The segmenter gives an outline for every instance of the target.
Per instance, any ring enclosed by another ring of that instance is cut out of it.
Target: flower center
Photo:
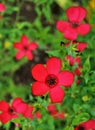
[[[8,111],[9,111],[10,115],[11,114],[15,113],[14,109],[10,107]]]
[[[79,130],[85,130],[85,128],[81,126],[79,126]]]
[[[26,51],[28,50],[28,47],[26,46],[25,45],[23,49]]]
[[[71,23],[71,24],[73,28],[76,28],[80,25],[77,23]]]
[[[47,76],[46,79],[45,83],[51,88],[56,86],[58,82],[58,79],[55,75],[51,74]]]

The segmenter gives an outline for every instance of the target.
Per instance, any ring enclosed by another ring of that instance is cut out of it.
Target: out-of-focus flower
[[[82,75],[81,74],[82,68],[81,64],[80,67],[79,65],[76,69],[75,67],[74,73],[78,76]]]
[[[74,76],[72,72],[68,71],[69,70],[60,71],[61,67],[61,61],[60,59],[56,57],[53,57],[49,59],[46,64],[46,67],[45,67],[41,64],[39,64],[35,65],[32,69],[32,74],[33,76],[37,81],[32,84],[32,91],[33,95],[40,96],[46,94],[48,91],[50,94],[50,98],[52,102],[62,102],[64,96],[64,92],[61,88],[61,86],[70,87],[72,84],[74,80]]]
[[[69,63],[72,67],[74,64],[75,63],[79,64],[78,65],[79,67],[80,63],[80,57],[78,57],[78,56],[74,58],[70,55],[67,55],[66,58],[69,62]]]
[[[0,12],[4,12],[6,8],[5,4],[4,4],[0,2]]]
[[[77,38],[78,34],[82,35],[86,35],[90,30],[90,25],[88,24],[83,24],[81,23],[83,19],[84,19],[86,15],[86,11],[83,7],[79,6],[73,6],[69,8],[68,8],[66,12],[66,14],[68,18],[68,22],[61,20],[57,21],[56,28],[61,32],[64,34],[64,38],[68,39],[69,40],[75,40]]]
[[[87,46],[87,43],[85,42],[80,42],[74,41],[71,43],[76,49],[74,50],[81,52],[85,50]],[[67,47],[71,44],[70,43],[71,42],[66,43],[66,47]]]
[[[89,120],[87,121],[80,124],[80,125],[75,128],[75,130],[95,130],[95,120]]]
[[[36,49],[38,47],[37,43],[29,41],[28,37],[25,35],[24,34],[21,38],[20,42],[15,42],[14,44],[14,48],[15,48],[19,50],[16,55],[16,59],[18,60],[25,56],[30,60],[34,59],[33,58],[32,51]]]
[[[55,119],[63,119],[64,117],[64,112],[62,111],[63,112],[58,111],[55,105],[54,104],[50,104],[50,106],[49,104],[47,108],[51,116]]]
[[[1,100],[3,101],[0,101],[0,121],[4,124],[8,122],[9,121],[14,118],[18,118],[18,114],[24,114],[24,112],[25,112],[27,108],[27,104],[23,102],[21,98],[15,98],[13,101],[11,106],[5,101]]]

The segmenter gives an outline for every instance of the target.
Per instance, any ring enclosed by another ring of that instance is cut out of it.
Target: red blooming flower
[[[83,19],[84,19],[86,15],[86,11],[83,7],[79,6],[73,6],[69,8],[68,8],[66,12],[66,14],[68,18],[68,22],[61,20],[58,21],[56,26],[59,31],[63,33],[65,38],[71,40],[75,40],[77,38],[78,34],[83,35],[87,34],[90,30],[90,25],[88,24],[83,24],[81,23]]]
[[[63,96],[64,98],[64,92],[61,88],[61,86],[63,86],[68,87],[72,85],[74,78],[73,73],[68,71],[69,70],[60,71],[61,67],[61,61],[60,59],[56,57],[53,57],[49,59],[46,64],[46,67],[45,67],[41,64],[39,64],[35,65],[32,69],[32,74],[33,76],[37,81],[32,84],[32,93],[35,95],[40,96],[47,93],[48,92],[50,93],[50,97],[52,102],[62,102]]]
[[[67,59],[68,59],[70,65],[73,66],[75,62],[76,63],[79,65],[80,65],[80,57],[73,58],[71,55],[67,55],[66,58]]]
[[[2,3],[0,3],[0,12],[4,12],[6,8],[6,6]]]
[[[75,46],[76,44],[76,47],[77,51],[81,52],[87,47],[87,43],[85,42],[81,42],[73,41],[72,44],[73,45]],[[66,43],[67,48],[70,44],[71,43]]]
[[[18,114],[24,114],[24,112],[25,112],[27,108],[27,104],[23,102],[21,98],[15,98],[14,101],[13,101],[11,106],[5,101],[0,101],[0,121],[4,124],[11,120],[11,119],[19,117],[18,116]]]
[[[80,124],[80,125],[75,128],[75,130],[95,130],[95,120],[89,120],[86,122],[84,122]]]
[[[30,60],[34,59],[33,58],[32,52],[30,51],[32,51],[38,47],[38,45],[34,42],[29,42],[29,40],[27,36],[25,35],[24,34],[21,38],[21,41],[19,42],[15,42],[14,44],[14,48],[15,48],[19,50],[16,55],[16,59],[18,60],[22,58],[24,56],[25,56]]]
[[[50,114],[54,119],[59,119],[57,118],[62,119],[64,118],[64,112],[61,112],[57,110],[55,105],[54,104],[50,104],[50,106],[49,104],[47,108]]]

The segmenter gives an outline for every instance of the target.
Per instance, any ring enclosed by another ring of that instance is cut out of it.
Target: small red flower
[[[77,51],[81,52],[85,50],[87,46],[87,43],[85,42],[80,42],[74,41],[73,40],[72,45],[76,46]],[[70,44],[71,43],[66,43],[67,48]]]
[[[79,6],[73,6],[69,8],[68,8],[66,12],[66,14],[68,18],[68,22],[61,20],[59,20],[56,25],[56,26],[59,31],[63,33],[65,38],[71,40],[75,40],[77,38],[78,34],[82,35],[86,35],[90,30],[90,25],[88,24],[83,24],[81,23],[83,19],[84,19],[86,15],[86,11],[83,7]]]
[[[80,57],[76,56],[78,57],[74,58],[70,55],[67,55],[66,58],[69,62],[69,63],[72,67],[74,64],[75,63],[79,64],[78,65],[79,67],[81,60],[80,62]]]
[[[55,105],[54,104],[50,104],[50,106],[49,104],[47,108],[51,116],[55,119],[63,119],[64,117],[64,112],[62,112],[58,111]]]
[[[14,101],[13,101],[11,106],[5,101],[0,101],[0,121],[4,124],[11,120],[11,119],[19,117],[18,116],[18,114],[24,114],[24,112],[25,112],[27,108],[27,104],[23,102],[21,98],[15,98]]]
[[[33,114],[34,106],[29,106],[28,104],[28,107],[24,113],[23,115],[26,119],[27,118],[33,119],[34,117],[34,116],[38,119],[42,117],[41,113],[38,111]]]
[[[0,12],[4,12],[6,8],[6,6],[2,3],[0,3]]]
[[[24,35],[21,37],[21,41],[19,42],[15,42],[14,44],[14,48],[18,49],[19,50],[16,55],[16,59],[18,60],[22,58],[24,56],[25,56],[30,60],[34,59],[33,58],[32,52],[30,52],[34,50],[39,46],[34,42],[29,42],[29,40],[27,36],[25,35]]]
[[[86,122],[84,122],[80,124],[80,125],[75,128],[75,130],[95,130],[95,120],[89,120]]]
[[[67,87],[71,86],[74,80],[74,76],[72,72],[68,71],[69,70],[60,71],[61,67],[61,61],[60,59],[56,57],[53,57],[49,59],[46,64],[46,67],[45,67],[41,64],[39,64],[35,65],[32,69],[32,74],[33,76],[37,81],[32,84],[32,91],[33,95],[41,96],[42,95],[47,94],[45,93],[49,92],[51,101],[54,102],[62,102],[62,100],[64,96],[64,92],[61,88],[61,86],[63,86]]]

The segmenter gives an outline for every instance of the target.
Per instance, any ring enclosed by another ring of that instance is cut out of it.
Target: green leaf
[[[87,121],[90,117],[88,113],[81,113],[77,115],[76,116],[73,120],[72,123],[74,125],[78,125],[82,122],[83,122]]]

